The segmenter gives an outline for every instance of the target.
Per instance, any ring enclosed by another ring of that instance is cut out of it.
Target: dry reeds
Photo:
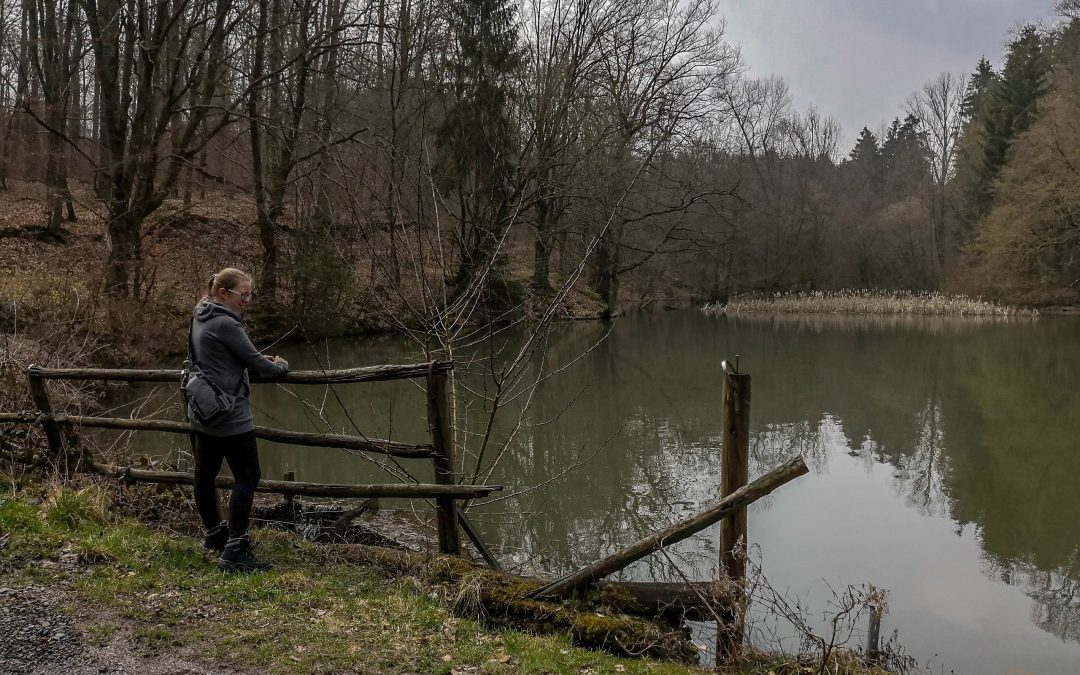
[[[756,294],[733,296],[726,305],[712,304],[703,309],[706,313],[731,315],[757,313],[782,314],[845,314],[1010,317],[1038,315],[1037,310],[1000,304],[980,298],[931,292],[861,290],[852,289],[836,291],[819,291],[799,293]]]

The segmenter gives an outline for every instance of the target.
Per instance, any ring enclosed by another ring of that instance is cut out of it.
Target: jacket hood
[[[196,321],[204,322],[216,317],[221,316],[228,317],[242,322],[242,318],[224,305],[219,303],[204,299],[195,307],[193,316]]]

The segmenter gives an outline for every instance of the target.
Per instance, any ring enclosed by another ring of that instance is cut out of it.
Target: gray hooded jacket
[[[210,429],[199,425],[189,410],[188,417],[197,430],[213,436],[226,437],[248,432],[254,429],[250,403],[249,371],[264,377],[280,376],[287,372],[287,363],[273,364],[255,348],[245,332],[241,318],[226,306],[204,299],[195,307],[191,331],[192,359],[215,384],[226,393],[236,392],[236,401],[231,411]]]

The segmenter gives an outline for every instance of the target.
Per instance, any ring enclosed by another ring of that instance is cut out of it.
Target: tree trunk
[[[28,0],[24,0],[21,10],[19,50],[17,65],[17,78],[13,103],[10,109],[0,147],[0,189],[8,190],[7,178],[10,167],[10,158],[16,156],[17,152],[13,148],[13,140],[18,140],[21,134],[17,133],[22,126],[19,122],[22,110],[26,108],[29,85],[29,74],[31,70],[29,63],[29,53],[28,14],[27,10]]]
[[[546,293],[551,290],[550,279],[550,264],[551,244],[550,223],[553,209],[551,197],[545,197],[538,200],[535,207],[536,211],[534,253],[534,266],[532,284],[535,291],[539,293]]]
[[[110,217],[107,224],[108,242],[108,253],[106,265],[106,290],[112,295],[122,298],[129,297],[133,291],[132,284],[135,279],[137,266],[141,258],[139,230],[142,219],[124,215]]]
[[[69,0],[65,5],[49,2],[36,2],[29,5],[29,36],[33,43],[31,59],[43,93],[43,112],[46,131],[45,152],[46,158],[44,179],[47,193],[46,232],[53,237],[60,237],[65,205],[73,216],[66,176],[67,164],[67,146],[65,136],[68,129],[68,106],[71,99],[72,65],[73,57],[71,47],[76,11],[74,0]],[[61,15],[62,7],[66,13]]]
[[[260,207],[258,211],[258,225],[263,250],[262,257],[262,266],[259,277],[259,293],[266,305],[271,306],[277,301],[277,288],[278,248],[276,238],[277,225],[276,220],[267,211]]]
[[[534,244],[534,269],[532,283],[533,289],[539,293],[547,293],[551,291],[550,276],[550,261],[551,247],[546,233],[538,230]]]
[[[594,289],[599,295],[604,305],[601,317],[608,320],[614,314],[618,297],[619,283],[618,260],[618,247],[609,229],[601,235],[601,239],[597,247]]]
[[[263,250],[262,266],[259,277],[260,295],[268,305],[273,305],[276,299],[276,270],[277,262],[276,225],[267,210],[266,200],[265,171],[263,163],[262,121],[260,117],[260,100],[263,95],[262,87],[254,87],[248,94],[249,135],[250,139],[253,181],[253,194],[256,205],[258,229]],[[264,76],[264,59],[269,17],[269,0],[260,0],[258,26],[255,39],[251,79],[256,82]],[[275,61],[271,66],[275,68],[279,66]]]
[[[49,235],[57,238],[61,236],[61,231],[66,193],[66,183],[60,166],[63,149],[63,140],[58,134],[50,132],[47,138],[47,143],[45,179],[47,193],[46,220],[46,230]],[[55,114],[49,116],[53,122],[56,118]]]

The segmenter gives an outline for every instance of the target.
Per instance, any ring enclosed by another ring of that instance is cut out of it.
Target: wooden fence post
[[[286,482],[291,482],[295,481],[295,471],[287,471],[283,473],[282,480]],[[285,494],[284,499],[285,503],[289,506],[290,510],[294,508],[294,495],[290,494]]]
[[[724,361],[722,367],[724,373],[723,414],[723,436],[721,478],[721,498],[726,497],[745,485],[748,480],[749,431],[751,392],[751,379],[749,374],[739,372],[731,363]],[[746,573],[747,515],[744,507],[720,522],[720,570],[736,587],[735,604],[720,613],[726,624],[717,626],[717,665],[725,659],[737,658],[743,637],[738,625],[735,609],[743,604],[741,589]]]
[[[880,633],[881,611],[879,607],[871,605],[870,610],[867,638],[866,659],[868,665],[875,666],[879,664],[880,658]]]
[[[428,419],[434,451],[432,459],[435,471],[435,480],[437,484],[456,485],[454,428],[451,410],[449,374],[431,371],[427,377],[427,393]],[[456,555],[460,554],[460,538],[458,526],[458,502],[452,497],[438,497],[436,499],[438,535],[441,553]]]
[[[44,380],[37,374],[38,366],[30,365],[26,372],[29,387],[33,402],[39,414],[47,416],[41,422],[45,434],[47,439],[51,456],[64,473],[68,473],[70,468],[67,461],[62,435],[58,424],[51,418],[53,411]]]

